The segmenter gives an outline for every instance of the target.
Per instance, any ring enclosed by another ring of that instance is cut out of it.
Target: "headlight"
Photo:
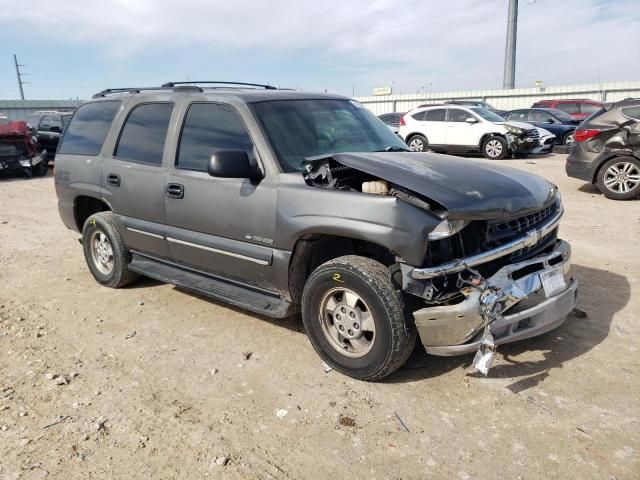
[[[20,158],[19,163],[22,167],[30,167],[31,165],[31,160],[29,159],[21,159]]]
[[[524,133],[524,129],[510,125],[506,124],[504,125],[508,132],[518,135]]]
[[[437,225],[433,231],[428,234],[428,240],[438,240],[442,239],[447,238],[457,233],[465,227],[469,222],[461,220],[445,220]]]

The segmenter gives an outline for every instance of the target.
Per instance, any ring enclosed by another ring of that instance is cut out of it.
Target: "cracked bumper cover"
[[[578,286],[577,280],[573,278],[566,279],[570,266],[570,248],[569,243],[559,240],[551,252],[525,261],[503,267],[494,275],[486,280],[487,284],[496,288],[497,294],[504,307],[501,313],[501,318],[493,323],[491,329],[497,346],[539,335],[560,326],[575,306]],[[480,313],[481,291],[470,289],[466,294],[466,299],[459,304],[424,308],[414,312],[415,323],[422,342],[428,352],[435,355],[450,356],[471,353],[478,349],[483,331],[484,321]],[[566,280],[566,286],[560,291],[547,298],[539,274],[552,271],[561,271]]]

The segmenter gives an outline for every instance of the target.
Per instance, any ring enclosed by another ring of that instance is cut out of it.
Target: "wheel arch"
[[[111,206],[103,199],[88,195],[79,195],[74,200],[74,220],[78,231],[82,232],[83,227],[85,222],[88,217],[96,213],[104,211],[112,211]]]
[[[500,133],[490,132],[492,133],[487,133],[483,134],[478,145],[479,150],[482,151],[483,146],[486,141],[491,138],[495,137],[499,137],[506,141],[508,147],[509,143],[506,137],[504,134]]]
[[[375,260],[388,267],[396,263],[395,256],[388,248],[370,241],[337,235],[320,233],[306,233],[298,238],[294,246],[289,263],[289,290],[292,300],[296,303],[300,303],[305,283],[312,272],[320,265],[330,260],[347,255],[356,255]]]

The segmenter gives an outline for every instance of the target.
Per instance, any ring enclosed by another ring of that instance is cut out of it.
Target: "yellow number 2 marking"
[[[339,273],[334,273],[333,276],[333,280],[337,282],[344,283],[344,282],[341,278],[341,274]]]

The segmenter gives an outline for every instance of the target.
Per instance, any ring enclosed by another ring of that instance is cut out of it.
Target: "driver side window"
[[[253,149],[253,143],[242,119],[237,111],[231,105],[212,103],[195,103],[190,105],[184,121],[176,158],[176,168],[181,169],[206,172],[209,160],[213,153],[223,150],[238,150],[250,153]]]

